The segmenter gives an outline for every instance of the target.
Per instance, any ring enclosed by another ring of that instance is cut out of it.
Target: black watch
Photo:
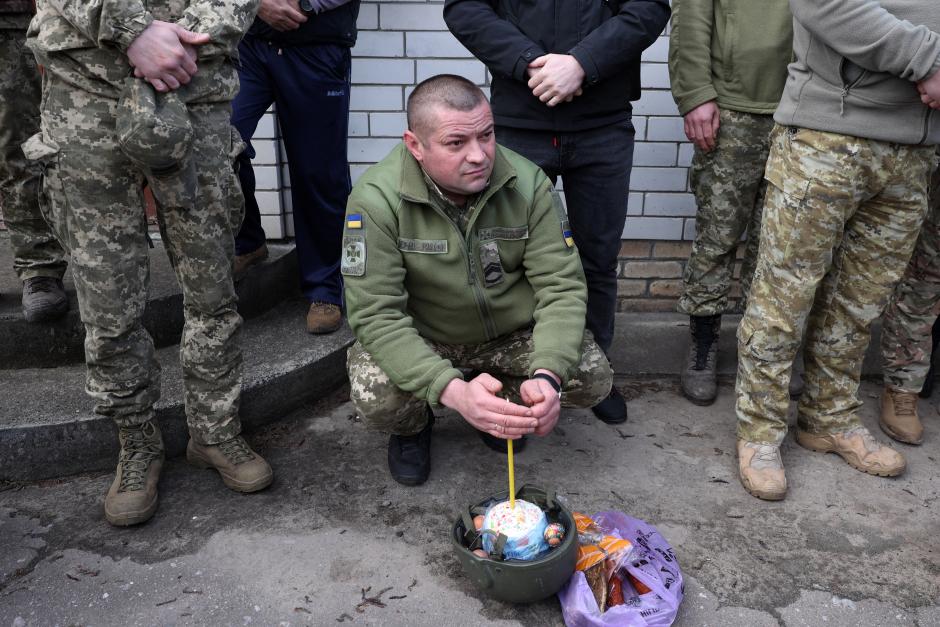
[[[529,379],[542,379],[548,382],[557,394],[561,395],[561,384],[556,381],[555,378],[546,373],[540,372],[532,375]]]

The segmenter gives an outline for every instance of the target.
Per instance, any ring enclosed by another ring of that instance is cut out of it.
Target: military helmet
[[[547,553],[531,561],[509,560],[502,559],[501,548],[505,541],[503,536],[496,544],[496,554],[486,558],[475,555],[471,550],[476,547],[478,535],[473,524],[473,516],[485,513],[488,507],[508,499],[508,491],[501,492],[467,508],[458,515],[452,527],[451,542],[467,576],[488,595],[501,600],[516,603],[528,603],[541,600],[556,593],[570,578],[574,572],[578,552],[577,531],[574,519],[567,507],[556,499],[554,492],[528,485],[524,485],[516,491],[516,498],[536,504],[544,510],[550,522],[560,522],[565,528],[565,536],[561,544]]]

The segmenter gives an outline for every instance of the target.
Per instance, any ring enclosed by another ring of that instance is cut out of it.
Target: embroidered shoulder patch
[[[363,225],[361,213],[352,213],[347,215],[346,220],[346,229],[362,229]]]
[[[366,243],[364,235],[358,234],[348,234],[343,236],[341,267],[341,274],[348,276],[364,276],[366,269]]]

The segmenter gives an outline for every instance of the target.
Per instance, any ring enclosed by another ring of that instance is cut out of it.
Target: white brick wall
[[[349,157],[354,182],[369,165],[382,158],[399,140],[405,125],[404,101],[415,83],[437,73],[455,73],[469,78],[488,91],[490,77],[486,70],[447,30],[442,18],[442,0],[386,0],[362,3],[359,18],[359,38],[353,54]],[[644,54],[642,67],[643,97],[634,104],[634,124],[637,130],[635,159],[624,239],[680,240],[694,238],[695,201],[688,191],[688,171],[692,154],[691,145],[686,142],[682,122],[670,94],[667,68],[668,36],[664,34]],[[289,198],[282,194],[280,205],[285,213],[285,221],[278,217],[278,205],[267,198],[262,205],[263,219],[268,236],[274,238],[291,235]],[[277,166],[273,122],[266,115],[253,142],[257,151],[256,165]],[[268,167],[257,173],[259,190],[274,191],[269,185],[276,181],[276,167]],[[290,189],[285,167],[281,180],[283,192]]]

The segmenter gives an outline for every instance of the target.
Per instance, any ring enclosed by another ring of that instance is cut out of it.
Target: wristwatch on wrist
[[[541,379],[547,381],[558,395],[560,399],[561,395],[561,384],[556,381],[553,376],[543,372],[539,372],[532,375],[529,379]]]

